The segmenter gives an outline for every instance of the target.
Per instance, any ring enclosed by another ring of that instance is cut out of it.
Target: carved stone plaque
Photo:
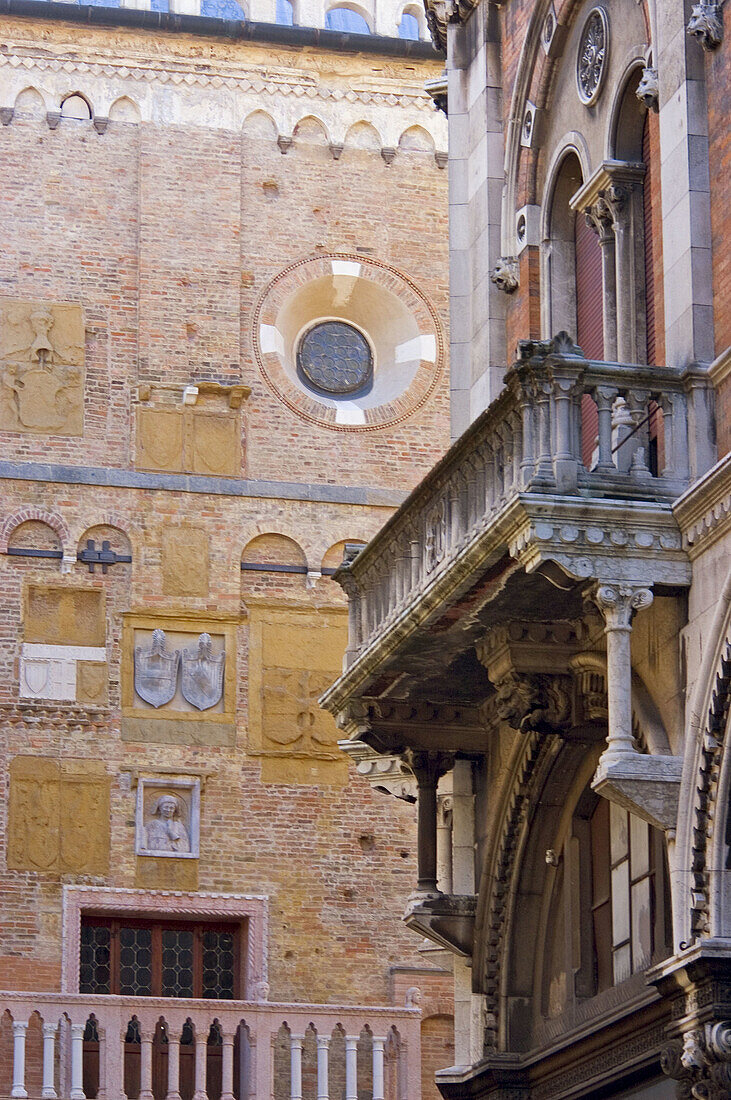
[[[136,464],[139,468],[172,472],[188,472],[214,476],[240,476],[240,419],[237,410],[228,410],[224,413],[205,412],[198,408],[159,408],[151,407],[138,407],[136,415]]]
[[[250,610],[249,669],[249,752],[279,762],[275,768],[262,768],[262,779],[282,782],[345,781],[348,767],[337,745],[338,733],[333,717],[319,707],[317,699],[340,674],[347,630],[343,614],[333,611],[281,609],[251,604]]]
[[[76,698],[79,703],[94,705],[106,705],[108,692],[108,672],[106,663],[94,661],[81,660],[76,663]]]
[[[165,595],[182,596],[207,596],[209,591],[209,537],[204,531],[191,527],[165,527],[162,534],[162,590]]]
[[[200,810],[200,780],[196,778],[164,779],[140,777],[138,784],[136,819],[136,854],[141,856],[197,859],[199,848]]]
[[[199,637],[197,647],[184,649],[181,655],[182,667],[181,690],[184,698],[199,710],[206,710],[216,705],[222,696],[225,659],[225,651],[214,655],[212,648],[212,641],[209,634],[203,632]]]
[[[75,436],[83,434],[84,360],[84,326],[81,306],[69,303],[7,299],[0,299],[0,430]]]
[[[8,834],[8,865],[10,869],[64,873],[107,874],[109,866],[110,822],[110,780],[101,761],[73,759],[60,761],[39,756],[18,756],[11,762]]]
[[[135,691],[144,701],[157,708],[171,701],[176,694],[178,669],[180,661],[180,651],[167,652],[164,630],[158,628],[153,631],[150,646],[136,646],[134,654],[134,681]]]

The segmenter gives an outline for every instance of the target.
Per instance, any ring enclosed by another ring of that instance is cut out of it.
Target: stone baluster
[[[373,1083],[372,1096],[372,1100],[385,1100],[385,1089],[384,1084],[385,1080],[384,1065],[385,1039],[374,1037],[372,1041],[372,1079]]]
[[[410,586],[411,592],[418,586],[421,573],[421,542],[416,524],[412,523],[410,527],[410,535],[409,539],[410,545],[411,571]]]
[[[598,461],[595,472],[617,473],[612,453],[612,409],[618,394],[617,388],[612,386],[598,385],[591,391],[597,407],[598,421]]]
[[[551,409],[550,398],[553,386],[549,380],[539,381],[536,387],[536,396],[538,423],[538,455],[535,474],[536,483],[546,486],[554,486],[553,467],[551,452]]]
[[[520,486],[520,472],[523,447],[520,415],[515,411],[509,414],[509,419],[511,431],[512,452],[511,461],[511,481],[510,488],[511,492],[519,490]]]
[[[535,470],[536,440],[535,433],[535,409],[533,399],[532,386],[522,385],[519,392],[519,405],[522,424],[522,452],[520,466],[520,479],[521,487],[525,488],[533,477]]]
[[[43,1071],[41,1096],[42,1100],[57,1100],[57,1093],[54,1086],[55,1042],[57,1030],[57,1024],[43,1022]]]
[[[107,1054],[106,1031],[104,1027],[97,1025],[97,1029],[99,1048],[98,1058],[99,1060],[99,1082],[96,1100],[108,1100],[107,1073]]]
[[[179,1058],[180,1054],[180,1040],[177,1034],[173,1035],[168,1029],[168,1075],[166,1100],[181,1100],[181,1096],[179,1088],[180,1064]]]
[[[317,1100],[329,1100],[329,1065],[328,1061],[329,1053],[330,1037],[317,1035]]]
[[[77,1024],[71,1023],[71,1077],[70,1100],[85,1100],[85,1095],[83,1089],[83,1041],[85,1029],[85,1024]]]
[[[416,893],[411,896],[411,900],[415,902],[438,896],[437,879],[437,787],[439,779],[453,764],[453,755],[445,753],[409,750],[404,757],[417,781],[417,853],[418,879]]]
[[[690,472],[687,408],[687,402],[685,394],[665,394],[660,399],[664,420],[665,452],[665,467],[662,472],[664,476],[687,480]]]
[[[290,1069],[291,1073],[290,1096],[291,1100],[302,1100],[302,1056],[304,1036],[290,1036]]]
[[[202,1024],[195,1027],[194,1048],[195,1054],[194,1087],[193,1100],[208,1100],[206,1089],[207,1051],[207,1036]]]
[[[576,371],[554,367],[552,371],[553,399],[555,411],[555,441],[553,459],[553,472],[558,491],[564,493],[577,491],[578,465],[578,457],[574,452],[573,398],[576,386]]]
[[[14,1045],[13,1050],[13,1075],[11,1097],[26,1100],[28,1095],[25,1085],[25,1065],[26,1037],[28,1021],[21,1021],[13,1020],[13,1026]]]
[[[222,1088],[220,1100],[234,1100],[234,1051],[235,1035],[232,1033],[222,1033]]]
[[[629,447],[632,455],[629,473],[636,478],[641,478],[651,476],[648,465],[649,423],[648,419],[649,405],[649,391],[640,389],[632,389],[627,391],[626,399],[632,417],[635,430],[625,446]]]
[[[637,753],[633,740],[632,727],[632,673],[630,644],[632,619],[635,612],[650,606],[653,600],[653,593],[648,587],[623,583],[599,584],[594,595],[594,599],[604,618],[607,653],[608,741],[600,762],[609,763],[626,755]]]
[[[140,1028],[140,1090],[138,1100],[154,1100],[152,1088],[152,1049],[154,1036],[154,1032],[144,1031]]]
[[[357,1079],[357,1063],[358,1037],[346,1037],[345,1041],[346,1055],[346,1071],[345,1094],[344,1100],[358,1100]]]
[[[451,476],[447,491],[448,515],[448,545],[450,551],[455,549],[459,542],[461,534],[459,481],[456,472],[453,472]]]

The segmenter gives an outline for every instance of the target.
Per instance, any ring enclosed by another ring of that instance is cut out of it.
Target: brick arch
[[[4,520],[0,529],[0,552],[6,553],[10,537],[15,529],[23,523],[31,521],[40,521],[52,528],[57,535],[64,551],[71,541],[68,526],[60,516],[35,506],[29,505],[18,509]]]

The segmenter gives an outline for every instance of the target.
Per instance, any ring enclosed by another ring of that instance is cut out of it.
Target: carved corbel
[[[521,733],[536,731],[543,732],[560,732],[567,729],[571,722],[571,705],[570,682],[568,676],[549,676],[538,674],[519,674],[511,671],[496,684],[495,712],[497,717]]]
[[[329,143],[329,150],[334,160],[339,160],[341,156],[344,149],[344,143]]]
[[[678,1096],[703,1100],[727,1100],[731,1090],[731,1020],[693,1028],[685,1032],[681,1043],[675,1043],[664,1049],[661,1055],[661,1068],[666,1075],[678,1082]]]
[[[14,115],[14,107],[4,107],[0,109],[0,122],[3,126],[7,126],[12,122]]]
[[[434,103],[435,109],[442,112],[447,116],[448,114],[448,86],[446,70],[437,77],[425,81],[424,88]]]
[[[286,155],[293,144],[293,137],[286,135],[279,135],[277,139],[277,143],[281,153]]]
[[[501,257],[498,262],[492,270],[490,276],[491,281],[501,290],[508,294],[512,294],[519,286],[519,270],[517,261],[512,257]]]
[[[709,52],[718,48],[723,39],[723,2],[701,3],[693,4],[691,16],[686,29],[688,35],[697,39],[704,50]]]
[[[645,106],[649,110],[657,112],[659,108],[659,82],[657,69],[647,66],[643,70],[639,84],[636,91],[636,96]]]
[[[396,149],[393,147],[389,147],[383,146],[380,151],[382,158],[387,166],[390,166],[395,158],[396,154]]]

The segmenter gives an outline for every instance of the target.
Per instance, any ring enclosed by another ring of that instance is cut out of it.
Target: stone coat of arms
[[[180,662],[180,651],[167,652],[165,634],[162,629],[158,628],[153,631],[150,647],[136,646],[134,656],[134,679],[135,691],[144,701],[157,708],[171,701],[176,693],[178,669]]]
[[[202,633],[198,640],[198,646],[184,649],[181,656],[182,669],[181,689],[184,699],[199,710],[206,710],[216,705],[222,696],[225,658],[225,651],[217,655],[212,652],[212,641],[209,633]]]

